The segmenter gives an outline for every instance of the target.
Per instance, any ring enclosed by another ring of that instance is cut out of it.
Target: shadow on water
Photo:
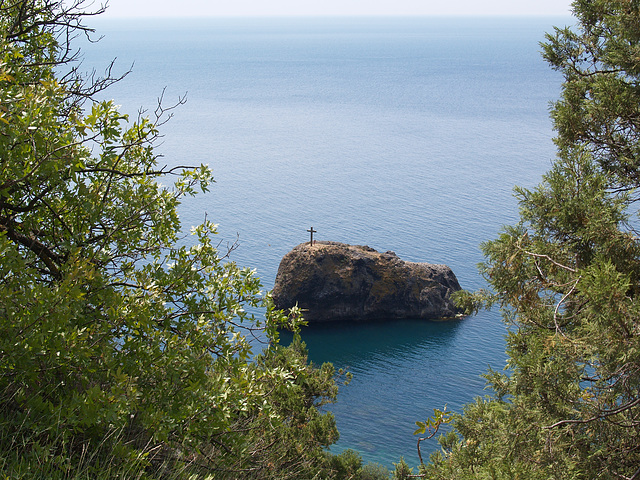
[[[309,359],[316,364],[331,362],[339,368],[354,367],[383,359],[388,362],[397,357],[404,358],[412,352],[443,348],[450,342],[462,320],[438,321],[410,319],[404,320],[383,321],[363,323],[353,322],[331,322],[323,324],[312,324],[303,328],[301,335],[309,351]],[[287,345],[292,339],[291,332],[282,332],[282,342]]]
[[[495,335],[502,335],[489,314],[475,317],[448,321],[403,320],[371,323],[333,323],[311,325],[304,328],[301,335],[309,351],[309,359],[316,364],[331,362],[338,369],[343,368],[353,374],[353,380],[346,386],[341,385],[337,403],[328,408],[335,416],[341,438],[331,450],[335,453],[347,448],[358,450],[365,460],[379,462],[389,467],[403,457],[411,464],[418,464],[416,444],[417,437],[413,436],[416,421],[425,419],[437,408],[442,409],[446,404],[449,410],[461,412],[463,404],[482,394],[485,383],[480,374],[486,371],[487,364],[501,357],[500,353],[486,348],[487,341],[496,344]],[[423,456],[439,447],[434,439],[422,444]],[[292,335],[288,333],[281,335],[284,344],[291,341]]]

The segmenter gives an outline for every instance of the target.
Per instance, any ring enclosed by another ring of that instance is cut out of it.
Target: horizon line
[[[344,14],[340,13],[316,14],[222,14],[188,15],[110,15],[106,12],[95,17],[94,20],[108,19],[153,20],[181,20],[192,19],[196,20],[217,19],[306,19],[332,19],[365,18],[375,19],[388,18],[402,19],[437,18],[459,18],[463,19],[494,18],[570,18],[574,16],[569,12],[564,14],[558,13],[547,13],[543,14],[533,13],[503,13],[469,14],[435,13],[427,14],[407,14],[401,13],[395,14],[378,14],[374,13],[356,14]]]

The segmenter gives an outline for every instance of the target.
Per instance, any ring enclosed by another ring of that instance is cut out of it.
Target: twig
[[[538,254],[522,249],[521,249],[524,253],[537,258],[543,258],[549,261],[555,265],[570,272],[575,273],[578,271],[572,268],[561,264],[557,262],[547,255],[545,254]]]
[[[554,323],[556,327],[556,332],[560,332],[566,339],[566,335],[562,331],[559,326],[557,322],[557,317],[560,307],[568,297],[572,294],[581,278],[583,278],[580,276],[575,280],[574,284],[569,291],[562,298],[558,303],[555,308],[554,313]]]
[[[640,398],[638,398],[633,401],[613,410],[604,410],[600,412],[600,414],[585,420],[562,420],[557,422],[550,426],[542,427],[546,429],[550,429],[554,428],[558,426],[570,424],[583,424],[611,416],[613,416],[623,412],[635,406],[640,404]]]

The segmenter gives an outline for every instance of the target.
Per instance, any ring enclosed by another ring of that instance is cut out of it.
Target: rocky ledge
[[[272,293],[276,308],[286,309],[296,305],[305,310],[304,317],[309,322],[348,320],[358,321],[407,318],[434,319],[453,317],[459,313],[450,298],[451,294],[461,288],[453,272],[448,266],[403,261],[392,252],[380,253],[368,246],[355,246],[334,242],[318,241],[312,245],[308,243],[299,245],[284,256],[280,264]]]

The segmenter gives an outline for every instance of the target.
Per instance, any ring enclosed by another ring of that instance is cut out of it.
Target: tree
[[[552,169],[544,176],[541,184],[533,190],[516,188],[521,218],[518,225],[506,228],[498,239],[482,244],[486,260],[481,269],[492,290],[461,297],[470,310],[481,305],[499,304],[508,328],[507,342],[508,364],[505,372],[489,371],[486,376],[494,394],[467,406],[455,423],[456,431],[440,439],[443,451],[432,455],[432,464],[421,468],[431,478],[640,479],[640,244],[637,232],[637,196],[635,190],[640,184],[640,2],[633,0],[577,0],[573,4],[577,27],[554,30],[543,45],[545,59],[565,76],[561,98],[553,106],[552,115],[557,133],[558,156]]]
[[[298,342],[287,348],[278,344],[278,327],[298,328],[300,315],[277,312],[252,271],[237,267],[214,242],[215,226],[208,219],[192,230],[193,240],[182,239],[177,210],[181,198],[206,190],[212,179],[208,166],[163,168],[154,149],[161,125],[171,114],[160,102],[152,118],[139,115],[133,121],[111,102],[94,102],[95,95],[118,78],[80,74],[72,44],[74,36],[93,34],[82,20],[101,11],[87,12],[83,0],[0,0],[0,472],[8,478],[179,477],[183,474],[215,474],[215,478],[311,478],[328,462],[323,449],[338,438],[333,417],[317,408],[336,397],[333,367],[308,365],[303,346]],[[249,339],[256,331],[266,346],[256,358]],[[170,188],[160,183],[170,175],[176,179]],[[263,309],[264,318],[248,312]]]

